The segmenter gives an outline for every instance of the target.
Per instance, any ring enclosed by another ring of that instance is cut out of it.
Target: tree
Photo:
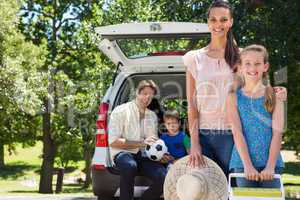
[[[42,44],[40,48],[25,40],[24,36],[18,31],[17,22],[18,24],[18,18],[16,14],[20,5],[15,1],[8,1],[0,0],[0,6],[2,10],[0,14],[0,62],[1,66],[0,71],[0,131],[0,166],[4,167],[4,145],[7,145],[10,152],[13,151],[16,143],[20,142],[25,145],[29,145],[34,143],[39,133],[40,118],[35,115],[42,109],[41,97],[45,94],[45,75],[39,71],[45,59],[44,55],[46,54]]]
[[[57,156],[62,158],[63,154],[61,150],[65,140],[68,133],[74,134],[74,142],[76,142],[77,133],[81,133],[83,138],[87,140],[84,146],[91,145],[92,136],[86,136],[86,133],[92,134],[92,126],[88,125],[87,131],[83,132],[82,127],[80,127],[80,120],[86,121],[84,118],[79,120],[77,117],[86,117],[90,120],[96,117],[98,90],[102,88],[103,83],[99,83],[99,74],[102,73],[98,64],[101,59],[95,52],[96,44],[89,43],[85,44],[86,40],[91,40],[88,32],[83,33],[84,26],[83,22],[89,18],[96,7],[103,6],[103,2],[96,3],[96,1],[60,1],[56,0],[48,1],[28,1],[23,4],[20,13],[23,19],[20,28],[27,38],[36,44],[40,44],[45,40],[49,54],[43,68],[48,71],[49,78],[48,95],[44,100],[45,111],[43,114],[43,159],[39,191],[41,193],[52,193],[52,174],[55,157]],[[90,81],[91,77],[95,78]]]

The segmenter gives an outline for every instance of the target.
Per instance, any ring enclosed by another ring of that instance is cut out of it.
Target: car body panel
[[[143,22],[141,23],[127,23],[98,27],[96,29],[96,33],[103,38],[109,39],[110,40],[114,40],[122,38],[147,38],[152,37],[150,38],[160,37],[158,38],[165,37],[167,38],[172,37],[197,37],[201,34],[207,34],[209,31],[207,25],[203,23],[181,22]]]
[[[134,66],[140,66],[140,67],[156,65],[157,66],[165,66],[182,65],[182,59],[180,55],[174,56],[150,55],[143,57],[133,59],[126,57],[125,53],[121,49],[117,41],[118,39],[123,38],[141,39],[142,38],[163,38],[167,40],[171,38],[201,38],[205,35],[209,34],[208,28],[206,24],[200,23],[178,22],[148,22],[144,23],[132,23],[113,25],[105,26],[96,28],[96,33],[102,39],[98,44],[99,49],[116,65],[120,65],[120,69],[122,69]]]

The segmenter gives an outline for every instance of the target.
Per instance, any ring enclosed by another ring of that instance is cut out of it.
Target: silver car
[[[149,22],[147,23],[132,23],[106,26],[97,28],[96,31],[101,38],[99,45],[100,50],[110,58],[113,63],[117,66],[116,74],[99,107],[99,113],[97,122],[96,145],[92,163],[92,169],[93,191],[99,200],[114,199],[118,199],[119,193],[119,173],[117,168],[113,166],[109,156],[108,134],[107,125],[109,122],[109,115],[115,107],[134,98],[136,85],[140,81],[146,79],[151,79],[158,85],[159,89],[158,94],[155,96],[156,104],[152,104],[151,109],[157,113],[159,119],[161,119],[163,111],[170,106],[175,106],[182,114],[186,110],[185,73],[185,68],[183,65],[182,56],[188,51],[192,49],[198,49],[204,46],[207,42],[209,32],[206,24],[198,23],[174,22]],[[143,177],[137,176],[135,182],[134,196],[139,197],[149,184],[149,180]],[[183,129],[187,129],[186,124],[187,124],[185,115],[182,115],[182,125]],[[159,130],[163,130],[162,120],[159,120]]]

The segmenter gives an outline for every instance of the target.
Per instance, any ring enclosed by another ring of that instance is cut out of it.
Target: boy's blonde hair
[[[179,121],[180,120],[180,116],[178,111],[176,110],[169,110],[165,111],[163,118],[165,120],[170,118],[174,118],[178,120]]]
[[[268,72],[264,72],[263,75],[263,83],[266,87],[265,94],[265,103],[264,103],[266,110],[270,113],[272,113],[274,110],[275,105],[276,101],[275,94],[273,87],[271,86],[269,77]],[[267,50],[264,46],[255,44],[251,45],[250,45],[241,50],[238,62],[239,62],[240,65],[242,62],[241,57],[246,54],[246,53],[251,51],[258,52],[262,53],[263,55],[264,60],[264,64],[268,63],[269,56]]]

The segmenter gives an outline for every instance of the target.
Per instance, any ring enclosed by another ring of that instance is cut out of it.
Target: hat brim
[[[198,168],[193,168],[188,165],[189,156],[186,156],[175,162],[169,170],[165,179],[164,186],[164,200],[182,200],[178,196],[176,189],[176,185],[178,180],[183,174],[200,173],[205,180],[206,188],[207,189],[206,194],[202,197],[198,197],[200,198],[196,200],[228,200],[228,186],[226,177],[221,169],[215,162],[204,156],[205,161],[206,165]]]

